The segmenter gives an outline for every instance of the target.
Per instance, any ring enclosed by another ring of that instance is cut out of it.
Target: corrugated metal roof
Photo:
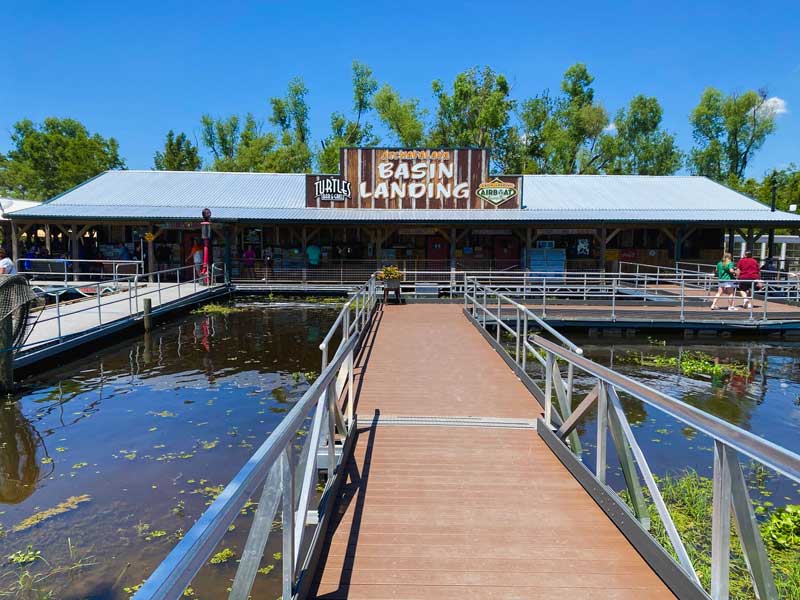
[[[7,220],[7,214],[28,208],[36,207],[40,204],[39,202],[22,200],[11,198],[0,198],[0,220]]]
[[[593,209],[569,210],[432,210],[340,209],[276,208],[270,209],[231,207],[218,207],[213,210],[213,219],[220,221],[359,222],[462,222],[495,223],[512,222],[535,223],[575,222],[619,223],[623,222],[704,223],[734,224],[739,223],[800,223],[800,216],[788,213],[759,210],[657,210],[651,209],[623,210]],[[171,207],[131,206],[110,208],[101,206],[64,206],[57,203],[52,203],[19,214],[15,217],[100,220],[126,219],[131,220],[197,220],[199,211],[193,207]]]
[[[744,195],[704,177],[692,176],[631,176],[599,175],[525,175],[523,179],[523,204],[527,209],[566,210],[601,210],[622,209],[695,210],[699,208],[717,210],[770,210],[766,206]]]
[[[137,171],[109,171],[48,202],[15,214],[15,218],[38,218],[100,220],[197,220],[200,209],[210,207],[216,220],[323,222],[328,221],[364,222],[492,222],[515,222],[538,223],[571,222],[615,223],[630,222],[715,223],[722,224],[753,223],[799,223],[800,216],[775,211],[749,198],[703,177],[594,176],[574,175],[524,175],[523,192],[524,209],[454,210],[305,209],[305,174]]]
[[[53,199],[47,204],[118,207],[130,206],[211,208],[229,206],[259,208],[288,208],[303,207],[305,203],[305,174],[243,173],[195,171],[108,171]]]

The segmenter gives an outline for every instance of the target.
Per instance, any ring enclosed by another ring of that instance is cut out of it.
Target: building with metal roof
[[[198,228],[201,209],[210,208],[218,247],[227,255],[241,254],[247,245],[255,247],[258,259],[269,256],[307,261],[307,247],[320,246],[323,259],[441,261],[450,264],[489,261],[498,268],[504,261],[528,266],[537,247],[586,267],[605,268],[610,260],[626,258],[666,263],[683,258],[712,259],[737,231],[750,239],[772,228],[800,227],[800,216],[772,209],[742,194],[701,176],[489,175],[486,149],[414,150],[375,148],[349,148],[341,150],[339,175],[145,171],[108,171],[40,205],[16,212],[11,219],[20,229],[47,226],[74,253],[77,239],[89,235],[105,246],[122,241],[133,245],[148,232],[173,246],[173,260],[181,260]]]

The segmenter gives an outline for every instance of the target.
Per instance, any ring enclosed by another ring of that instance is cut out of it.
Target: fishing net
[[[6,327],[6,320],[10,319],[11,325],[10,348],[15,348],[22,342],[27,328],[31,303],[36,298],[26,278],[20,275],[5,276],[0,274],[0,327]],[[0,336],[0,346],[8,346],[3,339],[6,336]],[[0,349],[1,351],[10,349],[6,347]]]

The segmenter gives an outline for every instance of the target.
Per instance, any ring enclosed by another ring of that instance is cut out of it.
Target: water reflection
[[[0,503],[17,504],[28,498],[35,490],[40,479],[41,471],[37,458],[37,450],[42,443],[42,439],[31,423],[22,414],[16,402],[8,402],[0,406]]]
[[[46,581],[56,597],[123,599],[131,596],[123,590],[142,581],[205,509],[215,490],[224,486],[309,387],[310,373],[320,370],[319,343],[338,313],[336,307],[276,308],[244,306],[244,312],[227,315],[183,315],[174,321],[161,323],[149,334],[123,340],[86,357],[23,380],[18,402],[0,407],[0,558],[32,545],[57,570],[72,562],[66,540],[98,557],[97,565],[80,574],[79,582],[55,574]],[[197,577],[195,589],[203,590],[202,597],[225,597],[229,576],[227,567],[217,567]],[[272,598],[280,594],[280,566],[276,562],[274,572],[259,576],[252,594]],[[238,554],[242,550],[253,511],[240,515],[224,543]],[[47,513],[75,495],[89,498],[74,509]],[[275,536],[264,555],[268,558],[280,551],[280,536]],[[34,526],[18,529],[18,525],[40,514],[46,517]],[[0,566],[0,597],[6,591],[5,566]],[[149,539],[140,531],[167,532]],[[43,574],[47,567],[37,562],[31,568]]]

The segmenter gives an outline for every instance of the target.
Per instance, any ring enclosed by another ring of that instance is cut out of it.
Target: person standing
[[[758,263],[752,256],[752,251],[747,250],[744,257],[740,259],[737,265],[738,278],[739,282],[738,288],[738,292],[744,299],[744,308],[748,309],[752,307],[751,302],[753,287],[760,279],[760,268]]]
[[[711,310],[718,310],[717,302],[722,295],[729,295],[731,299],[727,310],[737,310],[733,305],[734,292],[735,286],[734,281],[736,270],[735,265],[732,260],[732,255],[729,253],[724,253],[722,259],[716,264],[716,273],[718,280],[718,289],[711,306]]]
[[[17,275],[17,270],[13,261],[8,257],[4,248],[0,248],[0,275]]]
[[[202,275],[203,267],[203,248],[200,244],[198,238],[193,238],[193,245],[190,251],[189,256],[186,261],[186,263],[193,263],[194,267],[194,277],[198,278]]]
[[[252,246],[248,245],[242,255],[242,277],[246,279],[255,279],[255,272],[254,268],[255,266],[256,254]]]

